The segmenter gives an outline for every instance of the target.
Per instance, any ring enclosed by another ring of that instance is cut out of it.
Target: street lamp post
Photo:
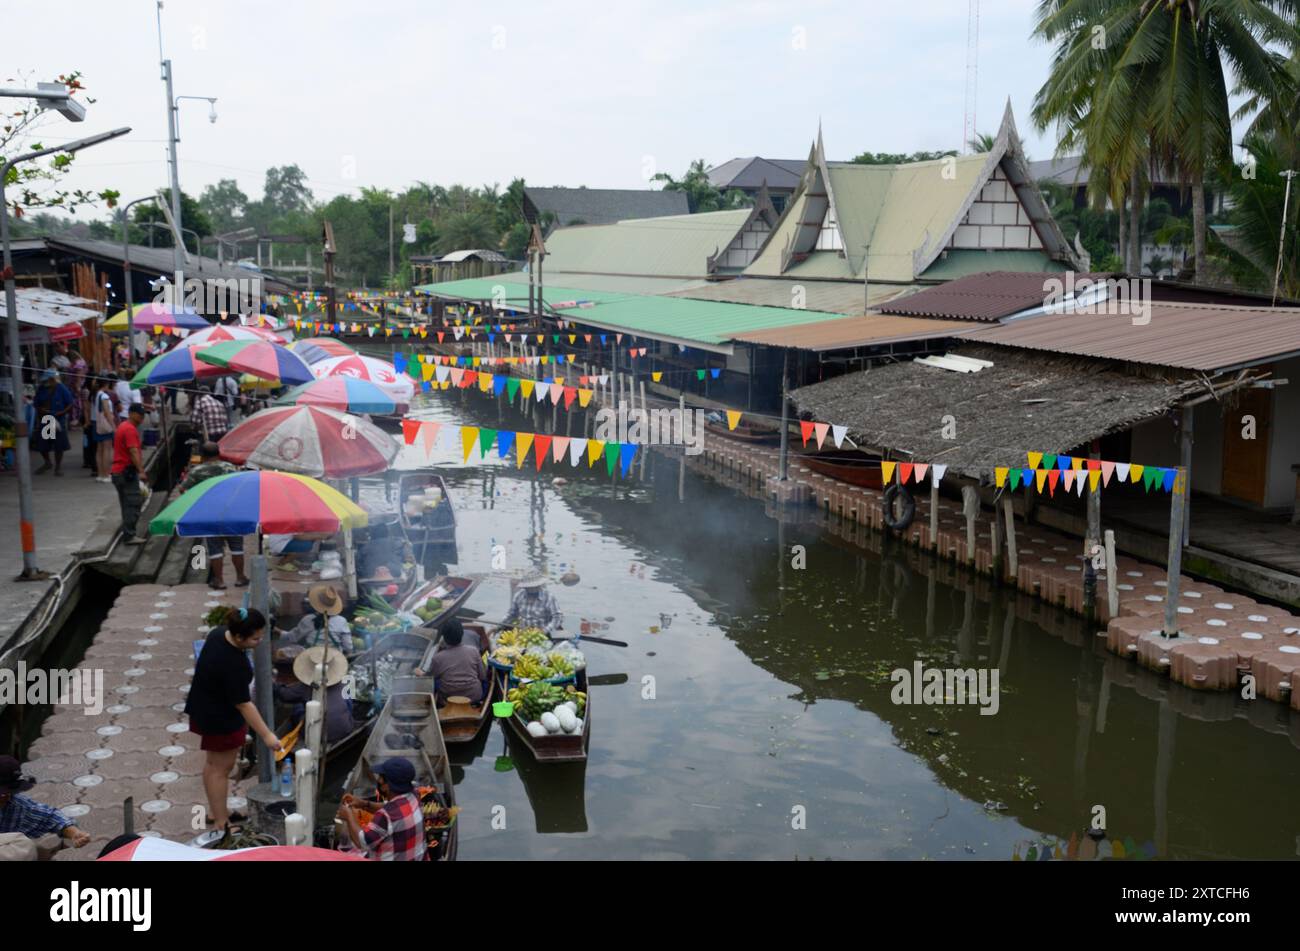
[[[23,568],[19,580],[40,580],[47,576],[37,568],[35,547],[29,437],[24,409],[21,402],[23,390],[21,355],[17,309],[16,286],[12,264],[7,203],[4,191],[4,184],[11,169],[20,163],[55,153],[74,153],[128,133],[130,127],[124,127],[61,145],[38,149],[6,160],[0,168],[0,243],[3,247],[3,272],[10,374],[15,410],[15,453],[19,485],[20,531],[23,554]]]
[[[134,358],[133,286],[132,286],[129,241],[129,233],[130,221],[127,213],[132,206],[148,201],[157,201],[159,196],[151,195],[131,201],[122,208],[123,220],[123,257],[124,297],[127,316],[127,334],[128,350]]]

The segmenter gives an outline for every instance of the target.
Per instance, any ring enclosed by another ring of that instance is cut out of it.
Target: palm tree
[[[986,153],[991,152],[996,141],[996,136],[986,132],[984,133],[978,133],[971,139],[967,142],[967,146],[973,153]]]
[[[1054,122],[1062,127],[1061,150],[1077,145],[1093,170],[1105,169],[1112,185],[1112,198],[1130,196],[1129,266],[1134,274],[1140,261],[1140,215],[1147,171],[1154,167],[1176,169],[1192,189],[1195,270],[1199,279],[1205,275],[1207,229],[1204,186],[1206,172],[1232,156],[1227,71],[1241,89],[1275,101],[1286,77],[1265,45],[1294,35],[1296,4],[1289,0],[1041,0],[1034,34],[1056,45],[1051,74],[1034,99],[1033,118],[1041,131]]]

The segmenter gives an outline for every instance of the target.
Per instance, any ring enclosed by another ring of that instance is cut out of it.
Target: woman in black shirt
[[[227,804],[230,774],[250,727],[259,735],[270,749],[277,752],[282,748],[279,739],[262,718],[250,698],[249,685],[253,675],[252,666],[244,652],[255,647],[266,633],[266,618],[256,610],[239,609],[231,615],[227,626],[218,626],[209,633],[197,662],[185,708],[190,720],[190,730],[202,737],[201,747],[207,754],[202,777],[215,829],[224,830],[230,821]]]

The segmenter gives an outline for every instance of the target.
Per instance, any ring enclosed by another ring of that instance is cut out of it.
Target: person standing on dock
[[[31,448],[39,453],[43,460],[43,466],[35,472],[39,474],[51,470],[50,453],[54,455],[54,475],[63,476],[62,465],[63,457],[70,447],[68,432],[69,419],[76,401],[71,391],[61,382],[59,370],[52,367],[44,371],[34,399],[35,413],[35,427],[31,435]]]
[[[225,830],[231,820],[240,821],[242,817],[232,817],[228,810],[229,776],[251,727],[273,753],[282,749],[279,739],[262,718],[251,699],[250,691],[253,669],[246,652],[256,647],[266,633],[267,620],[258,610],[241,608],[231,614],[227,625],[217,626],[208,634],[197,661],[185,707],[191,731],[202,737],[200,748],[207,753],[202,778],[209,805],[209,820],[217,831]]]
[[[519,582],[518,588],[504,622],[505,626],[517,625],[540,628],[549,635],[562,627],[562,617],[555,597],[545,590],[548,579],[543,573],[536,573],[526,577]]]
[[[210,536],[203,539],[206,550],[209,570],[207,584],[214,589],[223,591],[226,587],[223,580],[222,561],[225,549],[229,549],[236,574],[236,587],[243,587],[249,584],[244,568],[243,538],[239,536]],[[235,473],[239,470],[232,464],[220,459],[218,445],[212,442],[205,442],[200,449],[201,459],[199,464],[192,467],[179,487],[179,494],[183,494],[190,489],[211,478]]]
[[[80,848],[90,842],[90,835],[77,827],[71,819],[58,810],[21,794],[35,786],[35,780],[21,775],[19,762],[12,756],[0,756],[0,855],[7,855],[11,850],[3,847],[17,840],[35,840],[47,835],[56,834],[74,848]],[[27,858],[35,858],[35,845],[30,849],[12,850]]]
[[[122,518],[121,530],[127,545],[143,544],[148,540],[146,536],[136,535],[143,500],[140,488],[140,480],[144,473],[141,449],[141,438],[139,428],[145,417],[144,406],[137,402],[128,407],[127,418],[118,425],[113,435],[113,460],[111,470],[111,480],[117,490]]]

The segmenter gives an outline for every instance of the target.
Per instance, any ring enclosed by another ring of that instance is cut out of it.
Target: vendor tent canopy
[[[27,325],[20,328],[22,344],[46,343],[78,339],[86,334],[80,322],[99,318],[100,313],[93,301],[56,291],[39,288],[19,288],[16,292],[17,317],[20,324]],[[0,294],[0,319],[7,319],[8,314],[4,297]]]

